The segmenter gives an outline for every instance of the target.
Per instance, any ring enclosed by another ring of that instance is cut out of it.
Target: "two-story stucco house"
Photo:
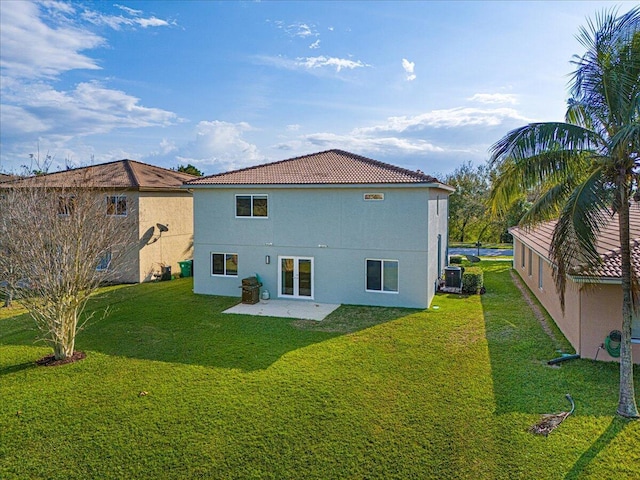
[[[104,270],[115,269],[111,281],[125,283],[135,283],[147,281],[157,277],[164,267],[171,267],[173,272],[180,271],[178,262],[191,257],[193,233],[193,200],[191,192],[180,187],[183,183],[196,178],[192,175],[126,159],[16,180],[2,184],[6,188],[45,185],[51,189],[88,188],[104,199],[105,215],[118,217],[124,222],[134,222],[137,239],[125,258],[121,259],[122,264],[116,269],[108,255],[103,259],[98,268]]]
[[[185,184],[194,193],[194,292],[202,294],[240,296],[241,278],[257,274],[272,298],[311,300],[317,302],[425,308],[430,305],[447,258],[448,198],[453,189],[430,175],[401,168],[340,150],[332,150],[196,179]]]

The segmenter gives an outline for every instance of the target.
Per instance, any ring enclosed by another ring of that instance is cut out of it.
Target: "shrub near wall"
[[[482,289],[484,285],[483,272],[480,267],[467,267],[464,272],[462,276],[462,292],[468,294],[477,294]]]
[[[462,264],[462,262],[463,260],[461,256],[450,256],[449,263],[452,264]]]

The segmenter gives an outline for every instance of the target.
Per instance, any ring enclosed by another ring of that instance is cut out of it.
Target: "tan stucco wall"
[[[583,351],[581,355],[586,358],[594,358],[599,345],[603,344],[607,335],[613,330],[620,330],[622,325],[622,290],[620,284],[590,284],[583,285],[581,298],[582,318],[582,331],[581,342]],[[634,363],[640,364],[640,344],[633,344],[633,351]],[[605,348],[598,353],[598,360],[619,361],[609,356]]]
[[[534,251],[532,255],[533,265],[529,277],[529,248],[517,239],[514,239],[514,267],[520,276],[554,320],[564,335],[579,354],[585,358],[594,358],[599,347],[611,330],[620,330],[622,315],[622,293],[620,284],[581,284],[568,280],[565,293],[565,312],[561,310],[559,297],[556,291],[550,263],[543,260],[543,288],[539,289],[538,276],[538,254]],[[598,352],[598,360],[615,361],[619,359],[610,357],[604,348]],[[634,363],[640,363],[640,344],[633,344]],[[524,248],[526,265],[522,266],[522,252]]]
[[[149,281],[154,273],[161,273],[161,266],[171,266],[173,274],[181,272],[177,262],[192,258],[193,228],[193,198],[191,193],[185,192],[138,192],[138,212],[140,245],[139,246],[139,273],[138,281]],[[168,227],[168,231],[159,235],[158,223]]]

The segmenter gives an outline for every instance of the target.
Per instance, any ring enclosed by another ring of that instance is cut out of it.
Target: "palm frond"
[[[567,276],[572,267],[579,265],[591,266],[599,264],[601,259],[597,251],[597,237],[600,231],[610,222],[612,215],[608,202],[610,198],[605,177],[601,168],[597,168],[577,187],[572,191],[561,212],[553,234],[550,250],[550,256],[555,265],[554,276],[557,290],[560,296],[561,306],[564,310],[564,294],[566,286]]]
[[[559,151],[576,152],[597,150],[604,145],[603,139],[595,132],[581,126],[563,122],[543,122],[541,123],[532,123],[511,131],[491,147],[489,163],[491,167],[495,167],[508,158],[519,159],[526,159],[552,151]],[[549,172],[557,169],[558,165],[554,163],[545,165]]]
[[[629,115],[637,102],[638,90],[638,80],[640,72],[640,7],[635,7],[623,16],[616,17],[617,10],[613,9],[597,14],[594,21],[589,20],[587,26],[581,28],[578,39],[587,49],[582,57],[574,57],[572,63],[577,67],[572,76],[571,94],[576,101],[586,106],[584,114],[592,120],[592,128],[603,136],[606,130],[608,136],[613,136],[619,127],[629,122]]]
[[[553,148],[544,149],[535,147],[530,137],[538,135],[539,131],[531,131],[528,126],[512,132],[503,138],[504,145],[495,145],[496,150],[492,166],[496,168],[497,176],[493,183],[489,198],[489,203],[493,214],[501,214],[524,192],[528,192],[536,187],[546,191],[554,185],[564,183],[568,176],[576,177],[583,176],[589,169],[592,154],[592,150],[583,150],[564,149],[555,143]],[[525,149],[533,153],[529,156],[522,156]],[[519,142],[526,144],[519,146],[514,144]],[[515,149],[521,150],[513,155]],[[583,132],[587,130],[576,127]]]
[[[586,175],[586,171],[576,169],[576,173],[570,173],[560,180],[542,188],[542,192],[533,203],[530,208],[524,215],[518,224],[522,225],[534,225],[539,222],[558,218],[561,208],[565,203],[573,191],[576,187]]]

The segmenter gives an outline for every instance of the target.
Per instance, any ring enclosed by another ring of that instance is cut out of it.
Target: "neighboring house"
[[[194,192],[194,292],[204,294],[240,296],[241,278],[257,274],[272,298],[310,300],[318,302],[424,308],[429,307],[447,260],[448,196],[454,189],[423,173],[404,169],[340,150],[332,150],[196,179],[185,185]]]
[[[191,258],[193,237],[193,197],[189,191],[181,188],[183,182],[197,178],[192,175],[162,168],[131,160],[121,160],[113,162],[47,174],[38,178],[39,182],[44,181],[49,188],[71,188],[81,184],[97,190],[95,194],[104,196],[105,215],[112,215],[135,221],[138,240],[131,253],[121,261],[126,265],[120,267],[114,281],[125,283],[138,283],[152,279],[162,272],[162,267],[171,266],[173,274],[180,269],[177,262]],[[34,177],[28,177],[2,185],[29,186]],[[99,269],[114,268],[106,256]]]
[[[566,285],[564,314],[562,310],[552,274],[554,267],[549,258],[549,249],[556,221],[546,222],[531,229],[515,228],[510,230],[514,238],[514,268],[548,312],[570,343],[582,357],[603,360],[614,360],[605,349],[599,349],[611,331],[621,329],[622,321],[622,300],[620,243],[618,233],[618,219],[615,215],[606,228],[599,233],[597,246],[602,262],[598,267],[589,269],[577,264],[570,271]],[[636,206],[632,206],[630,218],[632,261],[635,275],[640,279],[640,209]],[[634,319],[632,336],[634,363],[640,363],[640,319]]]

